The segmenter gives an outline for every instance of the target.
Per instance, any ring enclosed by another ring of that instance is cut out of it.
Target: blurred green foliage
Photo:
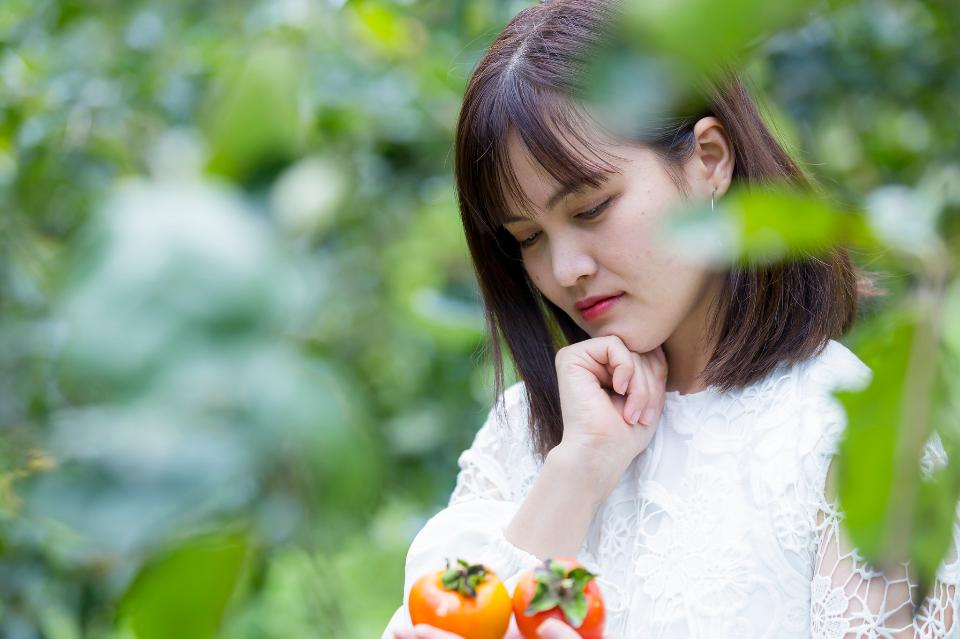
[[[0,635],[12,637],[377,637],[401,599],[405,548],[427,517],[444,503],[454,483],[457,455],[469,442],[491,402],[490,364],[483,357],[482,313],[458,218],[451,177],[452,134],[465,81],[487,42],[525,2],[287,0],[184,2],[5,0],[0,6],[0,549]],[[698,69],[708,49],[742,56],[749,79],[768,97],[763,112],[827,188],[829,199],[749,192],[725,202],[720,216],[680,218],[681,239],[717,238],[702,225],[720,223],[733,242],[714,256],[775,258],[847,237],[890,292],[850,339],[879,374],[868,395],[844,399],[852,418],[841,493],[859,541],[877,559],[907,552],[929,573],[939,559],[960,485],[958,462],[922,483],[916,456],[898,468],[894,452],[937,429],[952,450],[960,421],[960,289],[956,277],[960,239],[960,130],[953,112],[960,98],[957,4],[935,0],[792,2],[764,12],[765,1],[636,3],[627,25],[648,48],[620,51],[616,70],[647,79],[671,77],[656,61],[671,56]],[[603,94],[621,116],[665,100],[622,81]],[[908,549],[888,542],[890,512],[906,515]],[[929,419],[911,430],[900,417],[905,400]],[[894,476],[918,498],[892,509]],[[879,466],[864,455],[887,455]]]

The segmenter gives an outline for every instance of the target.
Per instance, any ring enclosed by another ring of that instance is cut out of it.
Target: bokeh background
[[[153,0],[4,0],[0,5],[0,636],[16,639],[134,638],[378,637],[401,600],[405,549],[427,518],[444,506],[456,479],[458,453],[467,447],[492,404],[492,372],[478,296],[452,188],[452,140],[461,95],[474,63],[501,27],[528,2],[445,0]],[[960,462],[923,479],[917,455],[896,456],[894,444],[911,446],[937,429],[950,451],[960,425],[960,288],[956,279],[960,232],[959,5],[951,0],[865,0],[769,3],[759,0],[636,2],[605,94],[614,104],[649,104],[654,84],[622,79],[664,77],[642,55],[673,56],[695,70],[704,51],[743,51],[743,69],[773,127],[825,189],[813,207],[845,221],[825,228],[858,229],[854,257],[888,294],[870,303],[849,343],[878,373],[868,393],[844,399],[852,417],[844,459],[856,478],[842,488],[856,537],[878,561],[896,555],[875,525],[896,511],[915,523],[908,555],[929,568],[942,558],[960,485]],[[748,233],[780,247],[810,242],[809,226],[778,199],[739,208],[733,197],[725,213]],[[904,394],[910,353],[927,384],[921,394]],[[918,487],[915,501],[895,500],[897,484]],[[918,410],[919,421],[899,419],[904,402]]]

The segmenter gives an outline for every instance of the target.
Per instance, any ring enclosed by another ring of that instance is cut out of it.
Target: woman
[[[842,533],[830,466],[844,425],[844,413],[830,390],[865,386],[871,370],[837,340],[850,329],[869,282],[852,266],[845,250],[780,265],[717,269],[678,253],[657,239],[655,228],[681,200],[717,201],[735,184],[782,183],[812,189],[805,175],[769,132],[735,74],[714,83],[702,110],[640,127],[633,135],[611,134],[579,101],[585,56],[606,37],[614,5],[598,0],[552,0],[522,11],[503,30],[478,65],[466,90],[456,138],[456,181],[463,224],[485,303],[496,371],[497,402],[468,450],[459,457],[460,473],[448,507],[429,520],[412,543],[407,557],[404,601],[415,578],[459,557],[491,566],[512,591],[520,572],[552,556],[577,556],[598,578],[607,605],[606,637],[797,637],[892,636],[900,629],[925,638],[956,633],[958,561],[953,551],[924,607],[912,611],[908,565],[895,575],[871,572]],[[425,626],[411,631],[409,613],[401,606],[382,636],[448,638],[455,636]],[[503,335],[522,380],[503,391],[498,332]],[[927,463],[943,452],[935,436],[927,445]],[[563,626],[544,630],[544,637],[575,637]]]

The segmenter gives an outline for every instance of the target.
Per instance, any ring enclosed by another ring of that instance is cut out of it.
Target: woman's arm
[[[396,631],[413,629],[406,600],[415,580],[425,573],[442,568],[446,559],[453,561],[459,558],[487,565],[502,579],[509,591],[522,570],[540,564],[540,558],[513,544],[503,533],[521,505],[516,502],[518,478],[532,476],[536,471],[526,438],[524,409],[525,401],[523,384],[519,382],[503,391],[506,415],[503,419],[496,406],[492,408],[470,447],[461,454],[458,461],[460,467],[455,488],[447,506],[428,520],[412,541],[406,556],[403,600],[382,635],[383,639],[392,639]]]
[[[811,584],[811,638],[878,636],[917,639],[940,639],[960,636],[956,618],[960,597],[955,583],[937,577],[931,592],[918,610],[914,613],[911,594],[919,587],[906,562],[886,574],[870,566],[859,554],[841,525],[844,517],[837,500],[832,463],[828,472],[824,499],[817,517],[818,543],[813,580]],[[956,550],[954,546],[948,559],[956,565]]]
[[[600,494],[596,485],[585,480],[583,473],[578,471],[575,457],[561,444],[548,453],[543,467],[535,483],[505,531],[505,536],[510,542],[543,560],[549,557],[565,556],[576,557],[580,549],[594,515],[604,496]]]

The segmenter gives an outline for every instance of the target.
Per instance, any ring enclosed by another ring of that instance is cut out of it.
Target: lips
[[[584,321],[591,322],[605,315],[618,304],[619,299],[622,295],[610,296],[600,299],[596,302],[580,310],[579,312]],[[589,301],[589,299],[584,301]]]
[[[613,294],[589,297],[575,303],[575,308],[582,311],[604,300],[617,297],[623,294],[623,292]]]

